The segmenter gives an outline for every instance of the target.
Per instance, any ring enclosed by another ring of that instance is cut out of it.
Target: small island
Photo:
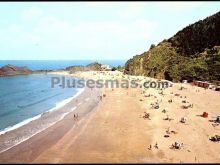
[[[7,64],[9,65],[6,65],[0,68],[0,76],[5,76],[18,75],[29,74],[33,73],[33,71],[26,67],[20,67],[11,65]]]

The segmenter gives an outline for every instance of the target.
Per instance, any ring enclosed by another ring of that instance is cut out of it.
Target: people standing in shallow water
[[[78,120],[78,113],[76,114],[74,114],[74,120]]]

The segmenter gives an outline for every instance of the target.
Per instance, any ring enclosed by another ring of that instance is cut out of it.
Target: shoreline
[[[70,97],[56,103],[55,102],[55,106],[46,111],[41,113],[37,115],[26,119],[14,125],[10,126],[7,127],[1,130],[0,131],[0,136],[10,131],[12,131],[20,127],[29,123],[34,120],[38,119],[39,118],[46,113],[51,112],[57,109],[58,109],[63,106],[76,97],[82,93],[85,89],[86,88],[78,88],[79,90],[72,96],[70,96]],[[33,75],[43,75],[45,74],[41,72],[41,73],[22,74],[12,75],[4,75],[1,77],[14,76],[22,76],[26,75],[24,76]],[[65,74],[59,74],[61,75],[68,76],[70,75],[63,73]],[[53,73],[52,74],[53,76]]]
[[[205,89],[188,84],[176,83],[172,83],[172,87],[164,89],[162,94],[160,90],[151,88],[147,89],[137,88],[127,88],[103,88],[101,93],[106,95],[102,100],[93,106],[87,99],[89,95],[94,98],[94,90],[88,89],[87,96],[82,98],[85,103],[80,104],[81,108],[74,110],[74,112],[69,114],[62,120],[28,140],[1,154],[0,155],[0,162],[19,163],[123,163],[166,163],[170,162],[174,163],[185,162],[183,163],[220,162],[220,155],[217,151],[219,147],[217,143],[210,141],[209,137],[220,133],[220,129],[219,125],[213,126],[212,120],[214,116],[218,115],[219,100],[220,98],[219,92]],[[118,72],[80,72],[69,76],[86,79],[98,79],[125,78]],[[153,80],[152,78],[137,76],[126,76],[129,80],[133,79],[138,79],[140,83],[147,80]],[[179,150],[174,150],[169,147],[175,142],[183,143],[183,147]],[[183,110],[182,105],[193,104],[193,107]],[[200,115],[204,112],[209,112],[209,118],[204,118]],[[73,113],[79,113],[80,120],[75,121]],[[155,102],[159,102],[159,108],[155,110],[152,106]],[[183,116],[188,120],[184,124],[179,121]],[[150,119],[143,118],[145,113],[150,113]],[[100,95],[101,90],[97,93],[96,97]],[[164,120],[169,117],[172,120]],[[158,148],[154,147],[157,143]],[[168,101],[172,98],[172,102]]]
[[[88,89],[84,88],[79,88],[77,92],[72,96],[57,103],[56,103],[55,107],[52,108],[38,115],[24,120],[14,125],[1,130],[0,135],[0,154],[5,152],[30,139],[34,136],[51,127],[60,121],[75,110],[76,109],[78,105],[76,105],[72,108],[69,110],[63,110],[69,105],[73,104],[73,102],[87,93],[88,93]],[[66,73],[62,75],[66,76]],[[23,131],[24,135],[22,133]]]
[[[80,105],[78,104],[80,103],[76,104],[76,100],[79,102],[83,101],[85,97],[88,98],[91,96],[91,92],[89,89],[85,89],[79,96],[72,99],[69,104],[66,105],[62,108],[69,108],[72,110],[71,111],[58,121],[50,126],[39,132],[27,139],[5,151],[1,153],[0,154],[0,162],[15,162],[19,161],[19,158],[14,161],[13,160],[15,159],[13,159],[15,155],[10,155],[14,152],[17,152],[16,155],[20,155],[20,152],[19,152],[21,148],[25,148],[28,153],[28,146],[29,142],[33,143],[33,141],[37,143],[39,142],[34,140],[40,138],[38,137],[42,137],[46,134],[51,132],[50,131],[50,130],[54,131],[54,134],[57,134],[56,133],[55,129],[67,121],[65,120],[70,120],[70,118],[71,116],[73,121],[74,119],[74,114],[78,113],[80,118],[85,115],[86,115],[87,110],[89,112],[97,106],[99,102],[99,100],[90,98],[90,102],[89,100],[84,104],[89,104],[92,108],[85,110],[81,112],[82,107],[86,105],[82,104]],[[19,131],[19,127],[17,130],[6,133],[5,135],[8,134],[14,135],[18,133]],[[29,124],[31,124],[35,125],[34,121],[33,121],[23,127],[27,127],[31,126]],[[97,94],[100,92],[95,90],[93,94]],[[41,138],[42,142],[43,144],[44,142],[45,138]],[[48,140],[49,138],[51,141],[50,133],[48,136]],[[76,124],[74,120],[72,125]],[[63,131],[68,131],[68,129],[64,129]],[[62,132],[62,130],[60,130],[59,129],[59,133],[60,135],[60,131]],[[37,152],[33,151],[33,155],[34,154]],[[53,135],[56,136],[53,138],[56,138],[57,135]],[[67,128],[70,126],[66,125]],[[23,162],[22,159],[21,157],[21,162]],[[10,157],[10,159],[6,158],[9,157]]]
[[[79,90],[76,94],[72,96],[57,103],[56,103],[55,107],[52,108],[47,111],[43,112],[42,113],[32,117],[24,120],[12,126],[10,126],[6,128],[5,128],[2,130],[0,130],[0,136],[3,135],[8,132],[12,131],[21,127],[33,121],[38,119],[44,115],[45,114],[49,112],[51,112],[60,108],[66,104],[71,101],[83,92],[86,89],[82,88],[84,89]],[[1,150],[0,152],[1,154]]]
[[[99,102],[98,100],[96,101],[91,99],[91,100],[86,102],[85,104],[77,105],[77,108],[75,108],[71,105],[68,106],[75,109],[72,111],[62,119],[56,123],[40,132],[33,136],[29,139],[15,146],[4,152],[0,153],[0,163],[7,162],[9,163],[14,162],[27,162],[32,161],[28,159],[32,159],[33,159],[38,152],[36,151],[37,147],[39,150],[46,149],[50,145],[54,143],[62,137],[69,129],[75,125],[77,121],[74,120],[74,114],[78,113],[79,117],[79,120],[88,113],[92,111],[97,106]],[[78,97],[78,101],[82,100],[83,102],[84,98],[84,97],[88,97],[92,95],[88,89]],[[32,151],[29,150],[30,146],[29,147],[30,142],[33,146],[31,148],[33,147]],[[26,155],[27,152],[32,152],[29,154],[33,153],[32,157],[31,155]],[[75,100],[72,100],[72,104],[75,104]],[[87,105],[87,109],[83,108]],[[43,144],[39,146],[39,143]],[[63,124],[67,122],[68,124]],[[21,150],[23,150],[22,154]],[[27,159],[30,161],[26,161]]]

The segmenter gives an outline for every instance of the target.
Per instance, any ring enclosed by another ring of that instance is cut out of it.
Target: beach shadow
[[[195,115],[198,117],[204,117],[201,115]]]

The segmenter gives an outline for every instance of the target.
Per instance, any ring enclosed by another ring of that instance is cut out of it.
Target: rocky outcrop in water
[[[30,74],[34,72],[33,71],[26,67],[21,67],[10,65],[6,65],[0,68],[0,76],[16,75]]]

